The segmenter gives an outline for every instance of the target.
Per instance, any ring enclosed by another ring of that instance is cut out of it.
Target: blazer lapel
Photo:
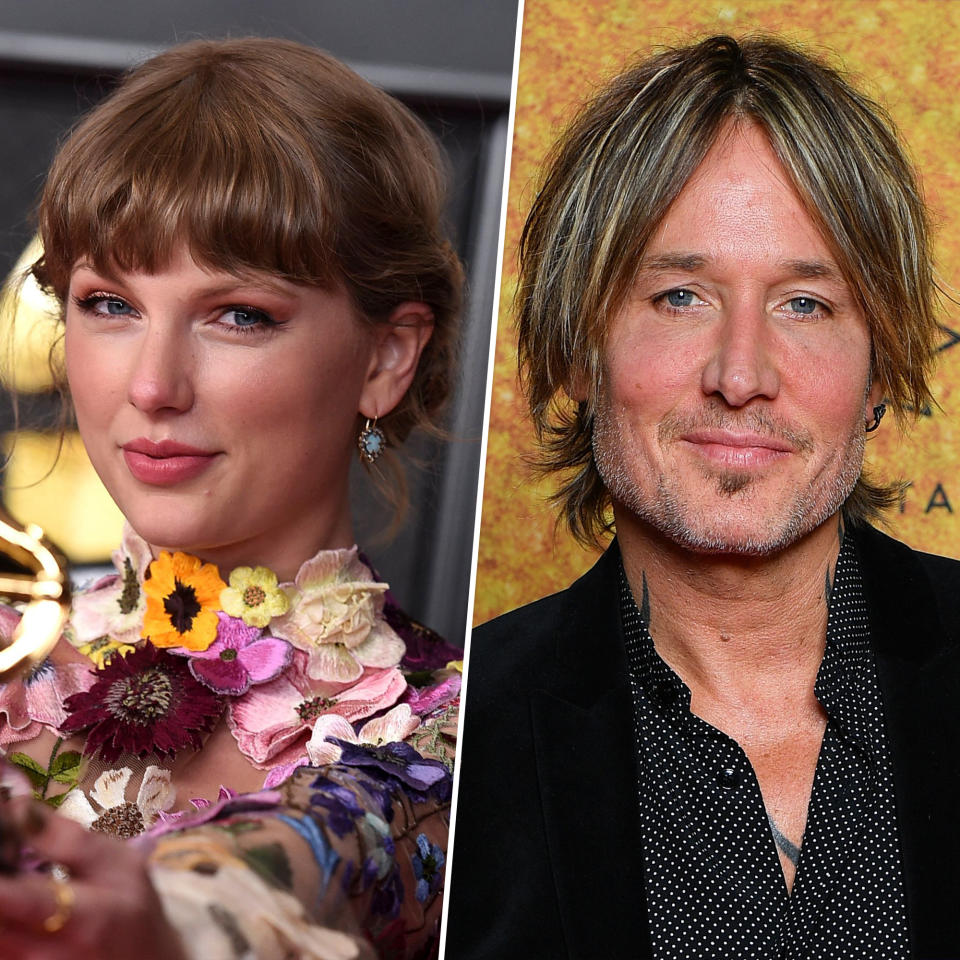
[[[566,943],[572,958],[642,958],[650,956],[639,826],[637,758],[633,735],[633,713],[619,610],[619,555],[615,543],[594,568],[569,589],[575,593],[574,616],[557,631],[555,668],[546,685],[532,695],[531,710],[539,785],[549,852]]]
[[[873,530],[857,532],[857,542],[870,614],[872,634],[894,768],[894,781],[912,945],[917,958],[943,958],[960,956],[960,773],[960,651],[953,614],[941,608],[941,600],[958,589],[956,566],[922,563],[918,554]],[[944,572],[944,583],[934,582],[936,570]]]

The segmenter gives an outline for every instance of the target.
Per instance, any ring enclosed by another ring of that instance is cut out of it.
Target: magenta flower
[[[423,716],[454,699],[460,693],[461,685],[461,675],[456,672],[452,672],[434,684],[420,689],[409,685],[401,699],[402,703],[407,703],[415,714]]]
[[[170,652],[189,658],[189,669],[194,678],[218,694],[235,696],[243,694],[254,684],[261,684],[275,679],[291,662],[293,648],[287,641],[271,637],[263,637],[261,628],[248,626],[240,619],[229,616],[221,611],[217,614],[219,622],[215,641],[205,650],[195,651],[174,647]]]

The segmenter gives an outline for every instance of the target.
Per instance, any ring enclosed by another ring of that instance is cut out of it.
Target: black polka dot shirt
[[[789,896],[756,776],[742,748],[732,739],[689,712],[690,691],[659,656],[623,573],[621,577],[621,605],[633,694],[636,742],[639,755],[639,794],[644,867],[653,956],[659,960],[710,958],[748,958],[892,960],[910,957],[906,911],[890,760],[859,571],[853,548],[846,542],[841,550],[830,599],[825,653],[815,684],[815,694],[828,715],[792,892]]]

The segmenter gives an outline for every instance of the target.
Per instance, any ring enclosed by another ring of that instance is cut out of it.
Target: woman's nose
[[[777,396],[780,386],[780,376],[770,340],[769,322],[765,312],[760,306],[740,305],[727,309],[716,329],[716,339],[702,375],[702,389],[707,396],[718,395],[731,407],[742,407],[757,396],[772,400]]]
[[[193,363],[189,336],[172,324],[152,319],[137,342],[136,352],[133,358],[128,385],[128,399],[133,406],[145,413],[156,413],[165,410],[182,412],[190,408],[194,401],[193,376]]]

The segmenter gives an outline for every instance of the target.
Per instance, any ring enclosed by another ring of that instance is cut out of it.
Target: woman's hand
[[[147,852],[134,845],[89,831],[33,802],[5,807],[3,820],[20,822],[25,844],[41,858],[64,867],[70,878],[58,881],[50,873],[24,872],[0,877],[0,952],[4,958],[34,960],[184,960],[185,955],[178,936],[167,922],[147,870]]]

